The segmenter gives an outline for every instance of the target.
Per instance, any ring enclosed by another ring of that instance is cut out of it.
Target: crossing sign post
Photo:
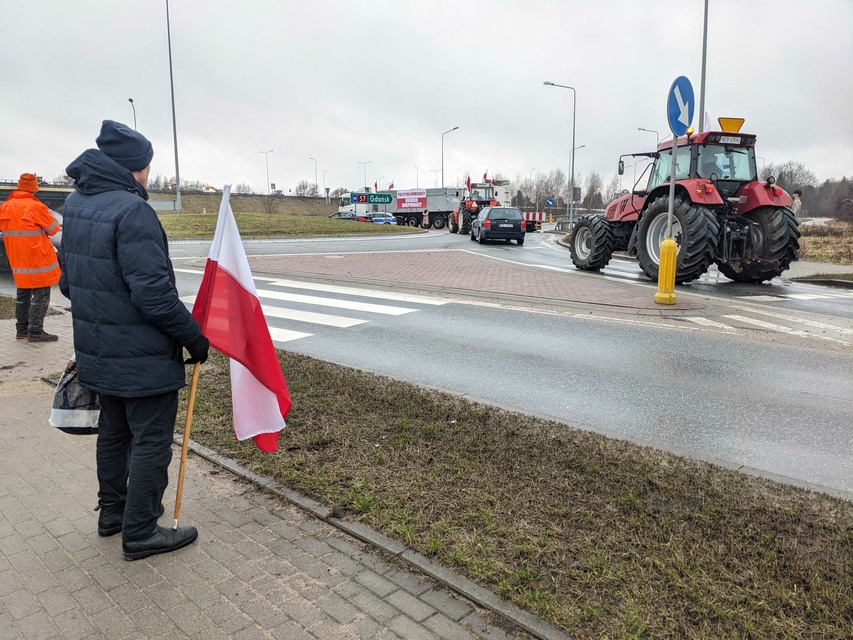
[[[658,274],[658,290],[655,296],[655,302],[663,304],[675,304],[676,300],[674,290],[677,265],[678,246],[672,236],[678,144],[678,137],[693,132],[690,127],[695,109],[695,101],[692,85],[687,77],[679,76],[672,83],[667,98],[667,120],[673,135],[671,158],[671,170],[666,237],[661,244]]]

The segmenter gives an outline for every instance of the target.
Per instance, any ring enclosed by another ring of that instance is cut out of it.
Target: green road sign
[[[389,194],[369,194],[368,199],[369,204],[392,204],[392,196]]]

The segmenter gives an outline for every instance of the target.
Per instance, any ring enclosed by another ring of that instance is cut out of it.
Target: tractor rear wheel
[[[569,243],[572,262],[578,269],[596,271],[606,266],[611,258],[614,248],[614,233],[611,225],[604,217],[596,215],[585,215],[578,219],[572,232]]]
[[[432,225],[435,229],[439,230],[445,227],[445,223],[444,219],[442,215],[436,215],[432,221]]]
[[[737,282],[748,283],[759,283],[779,276],[797,259],[799,252],[799,240],[800,234],[796,220],[792,212],[786,208],[765,206],[750,211],[742,216],[750,223],[750,232],[755,253],[752,258],[742,260],[736,266],[729,263],[718,262],[718,268],[723,275]]]
[[[683,196],[675,196],[672,236],[678,246],[675,283],[679,284],[697,279],[706,272],[715,259],[719,235],[719,221],[709,209],[691,202]],[[660,245],[666,237],[668,210],[668,197],[659,197],[652,202],[639,221],[637,249],[639,264],[644,273],[653,281],[658,281],[660,258]]]

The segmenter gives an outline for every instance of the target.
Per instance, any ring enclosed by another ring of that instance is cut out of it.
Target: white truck
[[[398,224],[413,227],[423,226],[425,228],[434,227],[438,229],[444,228],[453,212],[458,209],[465,193],[465,188],[445,187],[401,190],[379,191],[375,195],[390,195],[392,199],[390,204],[353,203],[353,196],[365,195],[369,197],[372,193],[359,190],[342,194],[339,203],[339,212],[354,212],[368,215],[374,212],[388,213],[397,218]]]

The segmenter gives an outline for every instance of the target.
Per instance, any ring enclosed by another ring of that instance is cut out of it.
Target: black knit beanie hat
[[[141,134],[125,125],[111,120],[103,120],[100,134],[96,139],[96,144],[100,150],[120,165],[132,172],[143,170],[149,165],[153,157],[153,148],[151,142]]]

